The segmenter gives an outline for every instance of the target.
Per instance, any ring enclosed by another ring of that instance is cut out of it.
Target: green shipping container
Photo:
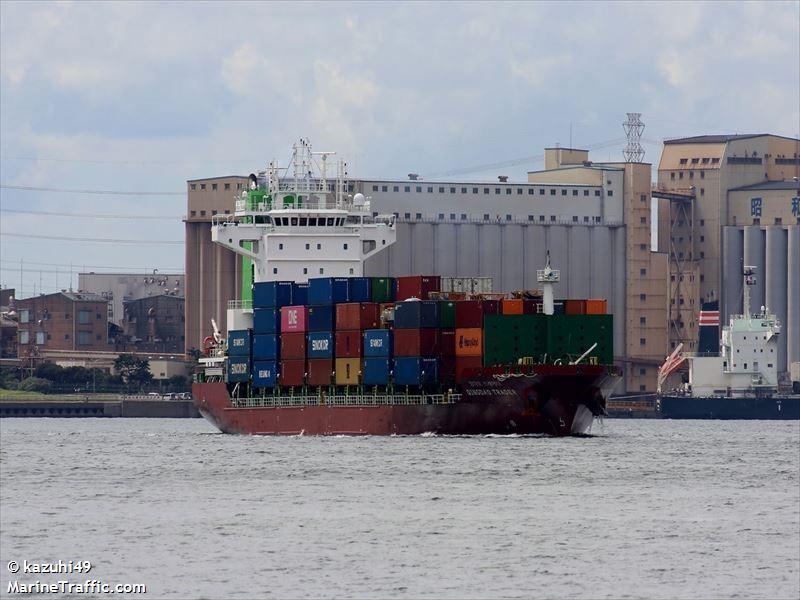
[[[386,277],[373,277],[371,280],[371,301],[377,303],[388,303],[394,300],[392,291],[393,289],[392,278]]]
[[[576,359],[585,352],[595,343],[599,344],[582,362],[608,365],[613,363],[613,315],[553,315],[549,320],[547,330],[547,343],[548,363],[560,357],[564,363]]]
[[[455,301],[439,301],[439,328],[455,328]]]
[[[548,316],[538,314],[536,315],[485,315],[484,320],[484,366],[516,364],[520,358],[530,357],[537,361],[541,360],[546,351],[547,345],[547,328]]]

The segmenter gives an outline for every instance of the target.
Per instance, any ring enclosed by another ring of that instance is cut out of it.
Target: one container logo
[[[241,362],[243,363],[234,363],[230,365],[230,372],[233,374],[248,374],[247,363]]]
[[[272,374],[270,369],[259,369],[258,374],[259,378],[267,379],[271,378]]]
[[[316,339],[312,341],[312,350],[317,351],[327,351],[329,348],[329,339]]]
[[[244,346],[245,342],[244,338],[234,338],[233,341],[233,346],[235,347],[240,346]]]
[[[461,335],[459,338],[459,347],[462,348],[479,347],[479,342],[477,338],[471,338]]]
[[[287,313],[287,321],[290,326],[294,326],[298,324],[298,312],[295,308],[294,310],[288,310]]]
[[[382,348],[383,346],[383,340],[379,338],[375,339],[375,338],[371,339],[370,338],[369,345],[370,343],[370,348]]]

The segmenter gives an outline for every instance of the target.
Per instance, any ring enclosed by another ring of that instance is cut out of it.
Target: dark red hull
[[[443,404],[406,404],[354,405],[309,404],[301,406],[272,406],[238,407],[232,399],[224,382],[198,383],[193,384],[193,397],[200,412],[224,433],[267,435],[414,435],[429,432],[452,435],[512,434],[536,434],[567,435],[588,433],[594,417],[604,412],[606,398],[620,378],[616,369],[596,366],[545,366],[534,367],[529,374],[507,376],[489,369],[461,384],[461,398],[455,402]]]

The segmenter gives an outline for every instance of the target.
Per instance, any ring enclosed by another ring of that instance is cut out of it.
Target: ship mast
[[[555,270],[551,268],[550,261],[550,254],[548,249],[546,256],[546,265],[544,270],[537,270],[537,282],[542,284],[543,290],[543,312],[547,315],[554,315],[554,301],[553,284],[558,283],[560,279],[560,270]]]
[[[756,272],[757,268],[754,266],[743,266],[743,273],[744,284],[743,289],[743,317],[749,321],[751,319],[750,296],[750,287],[756,285]]]

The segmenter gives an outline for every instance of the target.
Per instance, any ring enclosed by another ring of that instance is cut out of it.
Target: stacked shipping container
[[[255,283],[253,290],[253,330],[231,331],[228,337],[228,381],[250,383],[256,388],[350,386],[354,385],[431,387],[457,385],[486,367],[572,360],[597,342],[597,346],[585,360],[607,365],[613,362],[611,315],[606,315],[606,300],[557,300],[553,317],[542,314],[541,298],[463,299],[463,293],[440,294],[440,279],[431,275],[399,278],[317,278],[305,283],[279,282]]]

